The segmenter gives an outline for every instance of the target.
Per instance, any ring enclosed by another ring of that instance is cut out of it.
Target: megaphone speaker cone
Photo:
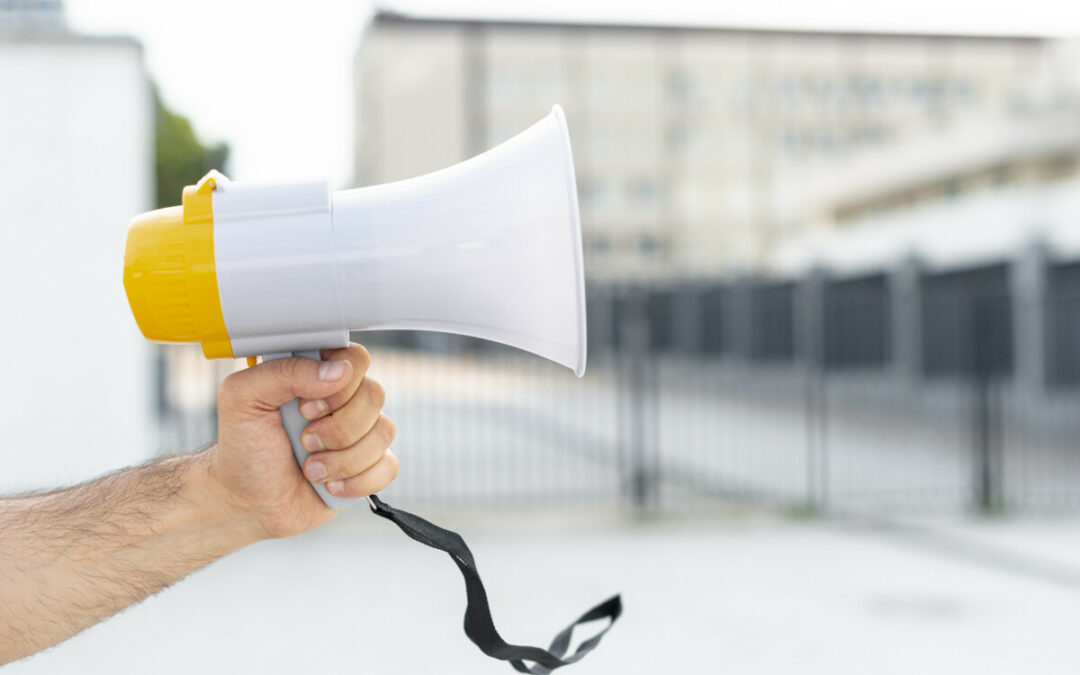
[[[342,307],[346,324],[353,329],[422,329],[474,336],[521,348],[565,365],[581,376],[586,364],[586,320],[580,223],[569,135],[562,109],[556,106],[548,117],[495,148],[452,167],[404,181],[335,193],[333,199],[333,228]]]

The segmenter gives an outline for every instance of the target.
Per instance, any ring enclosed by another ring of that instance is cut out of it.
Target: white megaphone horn
[[[419,329],[479,337],[526,350],[563,365],[582,376],[586,362],[586,321],[580,224],[569,135],[562,109],[556,105],[548,116],[505,143],[455,166],[400,182],[335,192],[326,181],[278,184],[230,181],[215,171],[184,191],[182,205],[139,215],[131,223],[125,256],[125,286],[136,321],[146,338],[172,342],[200,342],[207,358],[301,355],[319,359],[318,350],[346,346],[350,330]],[[308,455],[298,441],[304,423],[292,401],[281,409],[298,462]],[[349,502],[332,496],[318,483],[314,486],[327,504],[337,507]]]
[[[570,141],[563,112],[557,105],[546,118],[495,148],[449,168],[409,180],[336,193],[333,199],[334,224],[344,223],[337,244],[337,259],[348,326],[360,329],[415,329],[441,331],[488,339],[535,353],[583,374],[586,361],[586,321],[580,225]]]

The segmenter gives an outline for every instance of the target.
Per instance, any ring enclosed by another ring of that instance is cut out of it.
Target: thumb
[[[341,389],[350,381],[352,365],[348,360],[317,361],[299,357],[289,357],[266,362],[229,375],[223,382],[219,392],[219,403],[225,407],[247,407],[276,408],[296,398],[317,399],[328,397]]]

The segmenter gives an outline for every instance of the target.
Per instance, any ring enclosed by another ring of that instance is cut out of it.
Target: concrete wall
[[[3,386],[0,401],[0,493],[72,483],[150,457],[157,448],[151,423],[153,398],[150,353],[128,310],[121,279],[125,232],[130,217],[152,206],[152,103],[139,44],[127,39],[90,39],[58,35],[46,37],[0,38],[0,250],[0,349]]]

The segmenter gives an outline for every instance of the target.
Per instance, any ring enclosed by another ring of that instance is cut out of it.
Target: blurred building
[[[788,221],[802,223],[798,233],[781,242],[769,254],[766,268],[790,274],[816,265],[838,271],[887,266],[906,256],[939,266],[964,266],[991,259],[1007,258],[1026,241],[1060,242],[1059,250],[1067,253],[1074,228],[1068,209],[1059,206],[1080,197],[1080,70],[1074,66],[1080,53],[1080,41],[1049,44],[1043,64],[1033,76],[1017,83],[1010,107],[966,117],[960,122],[910,135],[903,142],[827,160],[785,164],[781,170],[787,198],[779,207]]]
[[[686,278],[757,267],[776,242],[806,225],[786,211],[799,180],[789,167],[834,160],[871,148],[891,147],[912,136],[1011,108],[1018,84],[1037,72],[1049,43],[1033,38],[821,33],[691,27],[540,23],[409,16],[383,11],[373,18],[357,57],[356,179],[360,185],[399,179],[446,166],[501,142],[543,116],[554,102],[563,104],[574,141],[589,274],[595,278]]]
[[[12,34],[29,30],[63,30],[66,26],[66,18],[64,13],[62,0],[0,0],[0,30]]]
[[[1080,255],[1080,140],[1080,106],[1055,109],[1033,110],[985,119],[975,118],[956,128],[913,138],[904,144],[829,165],[801,169],[800,199],[790,206],[791,217],[804,221],[803,231],[779,243],[766,258],[765,270],[790,277],[816,267],[843,274],[891,267],[904,259],[916,259],[925,265],[941,268],[963,267],[1010,258],[1028,244],[1045,244],[1065,257]]]
[[[859,296],[844,311],[844,319],[863,322],[847,332],[863,347],[869,342],[866,326],[873,323],[881,363],[891,357],[899,369],[909,373],[962,372],[983,348],[993,369],[1033,391],[1080,382],[1080,354],[1075,337],[1080,318],[1080,185],[1080,79],[1074,66],[1080,43],[1055,43],[1039,75],[1021,84],[1011,108],[911,137],[905,143],[831,162],[789,168],[802,178],[785,208],[792,219],[801,219],[807,226],[771,251],[763,268],[773,279],[829,278],[835,295]],[[876,308],[873,320],[866,322],[867,308]]]
[[[6,470],[0,475],[0,492],[70,483],[149,457],[157,448],[150,422],[154,408],[150,352],[129,313],[122,284],[122,266],[126,226],[132,215],[153,206],[153,106],[140,43],[126,37],[89,37],[68,31],[59,1],[0,0],[0,151],[0,313],[5,319],[0,344],[4,359],[4,391],[0,396],[0,458]]]

